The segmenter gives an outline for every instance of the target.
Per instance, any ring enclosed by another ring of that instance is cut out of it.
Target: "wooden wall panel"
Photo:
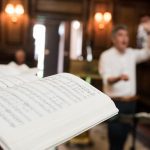
[[[83,11],[82,7],[81,2],[77,1],[70,1],[62,0],[58,1],[58,0],[57,1],[45,0],[37,0],[36,5],[37,12],[38,11],[52,12],[55,13],[61,13],[76,14],[82,14],[82,9]]]
[[[70,19],[71,20],[75,18],[78,19],[82,19],[85,10],[84,5],[88,0],[54,0],[32,0],[28,3],[30,4],[32,8],[31,9],[31,15],[34,16],[42,16],[46,17],[50,19],[68,20]]]
[[[2,35],[1,37],[2,33],[2,0],[0,0],[0,45],[2,41]]]
[[[101,12],[103,15],[106,12],[110,12],[112,15],[113,11],[113,3],[109,1],[105,0],[107,1],[100,0],[96,0],[91,3],[93,3],[91,7],[92,10],[90,18],[90,25],[89,23],[90,29],[88,32],[89,32],[90,38],[92,42],[92,47],[94,59],[98,59],[100,54],[105,50],[109,48],[111,44],[111,32],[113,23],[112,20],[107,24],[106,23],[103,29],[101,29],[99,28],[98,23],[94,20],[94,16],[96,12]]]
[[[58,31],[60,23],[61,22],[53,22],[51,23],[47,23],[46,26],[46,33],[47,31],[46,38],[46,44],[45,42],[46,47],[45,47],[47,50],[47,54],[45,55],[44,64],[44,74],[45,78],[47,76],[53,75],[57,73],[58,73],[57,70],[58,64],[59,48],[59,36]]]
[[[11,21],[7,21],[5,25],[5,43],[8,45],[16,46],[19,45],[19,46],[23,44],[24,30],[24,26],[23,21],[19,20],[18,19],[17,23],[12,23]]]
[[[11,1],[15,3],[13,4],[22,3],[25,10],[25,13],[21,16],[18,17],[17,22],[12,22],[11,18],[12,17],[5,13],[5,7],[9,0],[4,1],[0,0],[1,4],[0,5],[1,10],[0,17],[0,55],[1,55],[0,59],[0,63],[8,63],[12,59],[15,52],[18,48],[23,48],[27,45],[26,40],[26,38],[28,34],[29,21],[28,10],[28,0],[21,0]],[[26,52],[26,49],[25,50]]]

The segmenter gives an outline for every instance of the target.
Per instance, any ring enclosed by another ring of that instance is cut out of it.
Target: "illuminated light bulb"
[[[112,17],[111,13],[107,12],[104,13],[104,18],[105,22],[111,22],[109,21],[113,18]]]
[[[15,8],[15,13],[18,15],[22,15],[24,13],[24,9],[22,5],[20,4],[18,4]]]
[[[77,30],[78,29],[80,28],[80,22],[78,21],[73,21],[73,28]]]
[[[98,11],[95,15],[95,17],[94,17],[97,22],[101,22],[103,19],[103,14],[99,12]]]
[[[14,6],[12,4],[8,4],[5,9],[5,12],[10,15],[13,15],[15,11]]]
[[[105,25],[102,23],[100,23],[98,27],[100,28],[98,29],[104,29]]]

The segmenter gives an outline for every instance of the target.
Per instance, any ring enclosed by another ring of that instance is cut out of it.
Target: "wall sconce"
[[[16,6],[12,4],[11,5],[10,3],[6,5],[5,12],[11,17],[11,21],[15,23],[16,22],[17,22],[19,16],[23,15],[24,13],[24,9],[22,5],[21,4],[17,4]]]
[[[95,13],[95,17],[94,15],[95,20],[98,24],[99,29],[104,29],[105,26],[111,21],[112,17],[111,13],[110,12],[100,13],[102,12],[99,12]]]

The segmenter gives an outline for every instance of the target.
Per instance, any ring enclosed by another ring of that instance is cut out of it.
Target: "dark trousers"
[[[131,131],[132,127],[131,125],[122,123],[117,120],[119,119],[113,119],[115,120],[111,120],[108,125],[108,133],[110,148],[110,150],[123,150],[124,145],[126,141],[128,133]],[[133,114],[135,113],[135,109],[136,103],[134,102],[128,102],[114,101],[116,105],[116,106],[119,110],[119,113],[118,118],[120,114]]]

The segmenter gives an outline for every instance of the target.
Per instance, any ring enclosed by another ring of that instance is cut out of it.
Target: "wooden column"
[[[44,67],[44,76],[49,76],[57,73],[58,61],[59,45],[59,36],[58,32],[59,26],[60,23],[58,22],[54,22],[52,23],[46,24],[46,47],[45,45],[46,50],[45,54]]]

